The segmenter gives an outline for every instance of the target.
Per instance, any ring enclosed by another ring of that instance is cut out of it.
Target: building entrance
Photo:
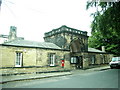
[[[82,69],[83,67],[83,63],[82,56],[76,56],[77,60],[76,67],[76,69]]]

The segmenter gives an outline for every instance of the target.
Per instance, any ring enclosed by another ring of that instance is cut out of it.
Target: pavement
[[[96,71],[100,71],[109,69],[111,68],[107,65],[104,66],[98,67],[97,67],[89,69],[84,70],[80,69],[69,71],[59,72],[55,72],[49,73],[51,72],[47,73],[39,73],[41,74],[37,73],[28,74],[18,75],[5,76],[1,76],[0,79],[0,81],[1,79],[0,84],[4,84],[4,83],[16,81],[29,80],[40,79],[53,77],[57,77],[62,76],[71,75],[75,73],[82,73],[80,74],[85,73],[91,72],[94,71],[92,72]]]

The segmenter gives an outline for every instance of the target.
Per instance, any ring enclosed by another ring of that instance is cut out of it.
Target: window
[[[77,63],[77,58],[75,57],[71,57],[71,64],[73,64]]]
[[[115,61],[120,61],[120,57],[113,57],[112,59],[113,63]]]
[[[16,52],[16,56],[15,67],[21,67],[22,65],[22,61],[23,57],[22,59],[22,53],[20,52]]]
[[[55,66],[55,54],[50,54],[50,66]]]

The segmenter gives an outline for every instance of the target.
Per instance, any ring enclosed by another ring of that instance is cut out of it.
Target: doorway
[[[76,56],[77,60],[76,67],[76,69],[82,69],[83,67],[83,63],[82,56]]]

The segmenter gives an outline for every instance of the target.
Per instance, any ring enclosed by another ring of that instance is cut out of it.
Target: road
[[[31,80],[21,81],[11,82],[3,84],[2,83],[2,88],[118,88],[118,69],[107,69],[109,70],[97,71],[85,73],[78,73],[80,72],[75,73],[72,75],[66,76],[56,77],[41,79]]]

